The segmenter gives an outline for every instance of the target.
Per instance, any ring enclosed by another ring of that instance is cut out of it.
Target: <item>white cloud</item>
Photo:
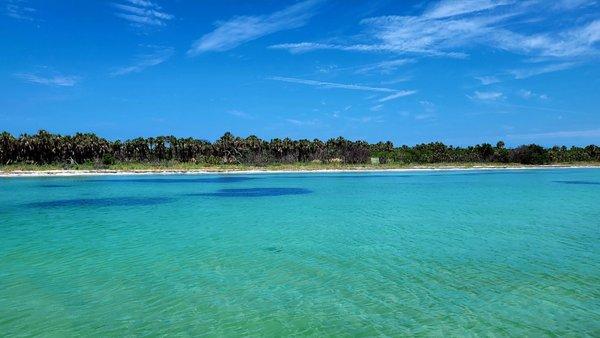
[[[596,3],[596,1],[592,0],[557,0],[554,5],[554,8],[558,10],[570,10],[577,9],[577,8],[590,6]]]
[[[363,19],[360,23],[364,28],[360,34],[335,39],[336,43],[308,41],[276,44],[269,48],[289,50],[292,54],[317,50],[330,50],[372,52],[386,52],[400,54],[412,53],[425,56],[466,57],[465,51],[474,46],[484,46],[547,61],[565,62],[577,59],[590,60],[600,55],[597,44],[600,39],[600,19],[593,20],[582,18],[574,25],[568,26],[564,24],[539,25],[539,20],[526,19],[527,15],[545,20],[551,17],[543,17],[550,9],[544,1],[517,1],[467,0],[463,1],[443,0],[428,7],[419,15],[408,16],[396,15],[382,16]],[[565,3],[579,4],[585,2],[574,0],[565,0]]]
[[[388,44],[356,44],[348,45],[302,42],[300,43],[287,43],[272,45],[268,48],[275,49],[283,49],[295,54],[319,50],[334,50],[347,51],[370,52],[382,52],[405,53],[418,53],[430,56],[443,56],[457,58],[465,58],[467,55],[461,52],[446,52],[431,50],[425,50],[407,49],[401,46],[396,46]]]
[[[503,29],[497,29],[492,32],[490,41],[498,48],[528,55],[532,55],[542,58],[556,58],[560,59],[592,56],[600,54],[595,45],[600,39],[600,20],[595,20],[583,26],[556,33],[544,33],[527,35],[516,33]]]
[[[364,19],[361,23],[369,27],[374,37],[390,49],[402,52],[408,52],[435,55],[447,55],[448,49],[464,44],[481,35],[484,31],[488,30],[488,26],[501,20],[501,17],[476,17],[468,19],[431,19],[427,17],[395,16],[387,16]]]
[[[354,122],[366,123],[370,123],[372,122],[377,123],[381,123],[385,122],[384,117],[381,115],[378,115],[374,116],[369,116],[355,117],[351,117],[347,119]]]
[[[501,92],[485,92],[475,91],[473,95],[474,96],[468,96],[469,98],[474,99],[485,101],[492,101],[500,99],[504,96]]]
[[[396,84],[409,81],[412,78],[408,76],[402,76],[400,77],[399,77],[384,81],[381,82],[381,84],[385,85],[389,85]]]
[[[465,57],[465,53],[461,51],[448,50],[474,42],[473,40],[481,37],[488,33],[493,24],[506,20],[507,15],[462,17],[456,18],[447,16],[453,12],[471,13],[473,10],[450,8],[450,3],[444,2],[439,9],[433,9],[420,16],[383,16],[364,19],[359,23],[366,27],[364,43],[342,44],[335,44],[307,42],[280,44],[272,46],[272,48],[285,49],[295,53],[321,49],[333,49],[347,51],[410,53],[415,53],[430,56]]]
[[[398,68],[407,64],[413,63],[416,61],[413,59],[394,59],[396,60],[391,60],[374,63],[358,67],[356,71],[358,73],[362,73],[379,72],[383,74],[387,74],[393,72]]]
[[[318,120],[303,120],[293,119],[289,118],[291,119],[285,119],[285,121],[291,124],[293,124],[297,126],[313,126],[318,124]]]
[[[600,137],[600,129],[591,129],[587,130],[568,130],[548,132],[541,133],[519,134],[510,134],[506,136],[517,139],[539,139],[562,138],[595,138]]]
[[[59,75],[44,76],[32,73],[19,73],[14,76],[26,82],[37,84],[56,86],[71,87],[75,85],[80,81],[80,77],[76,76]]]
[[[561,63],[548,64],[541,66],[536,66],[528,68],[516,69],[509,71],[514,77],[516,79],[523,79],[535,76],[553,72],[560,71],[572,68],[576,66],[577,64],[573,62],[565,62]]]
[[[227,114],[240,118],[247,119],[251,119],[252,117],[252,116],[244,111],[235,109],[234,110],[230,110],[226,112]]]
[[[522,98],[527,99],[531,98],[533,95],[533,93],[531,91],[527,90],[523,90],[519,91],[519,94]]]
[[[545,94],[541,94],[535,93],[529,90],[520,90],[518,93],[518,95],[524,99],[539,99],[544,100],[548,99],[548,96]]]
[[[542,107],[536,106],[521,105],[515,104],[510,104],[498,102],[496,102],[495,105],[500,106],[511,108],[517,108],[517,111],[532,110],[546,111],[564,113],[576,114],[580,114],[580,112],[569,110],[557,108]],[[508,113],[513,112],[515,111],[506,111],[502,113]]]
[[[328,74],[330,73],[338,70],[338,66],[334,64],[330,64],[332,65],[325,65],[317,66],[317,72],[323,74]]]
[[[416,121],[427,120],[431,121],[435,120],[437,116],[436,111],[436,105],[433,103],[429,101],[425,100],[422,100],[418,102],[421,106],[423,110],[424,111],[413,116]],[[402,116],[408,116],[409,114],[407,113]]]
[[[155,66],[160,64],[164,62],[170,58],[174,53],[174,49],[170,47],[149,46],[154,50],[150,53],[137,55],[132,65],[120,68],[111,73],[112,76],[117,76],[140,72],[149,67]]]
[[[36,9],[28,5],[28,2],[25,0],[6,0],[4,6],[4,14],[11,18],[19,20],[31,21],[35,20],[33,16],[36,11]]]
[[[147,0],[127,0],[120,3],[113,3],[113,6],[118,10],[115,15],[130,22],[131,25],[138,27],[161,26],[165,26],[168,21],[174,18],[174,16],[163,11],[161,7],[153,1]]]
[[[434,19],[446,18],[456,16],[480,12],[492,9],[496,7],[514,3],[514,1],[483,0],[464,0],[460,1],[452,0],[444,0],[430,7],[424,14],[424,16]]]
[[[321,65],[317,66],[317,73],[327,74],[346,71],[351,71],[357,74],[369,74],[373,73],[384,74],[388,74],[392,73],[399,68],[408,64],[416,63],[416,59],[403,58],[401,59],[396,59],[377,62],[367,64],[344,67],[340,67],[335,64],[325,65]]]
[[[127,0],[128,2],[137,6],[145,7],[150,8],[155,8],[160,9],[160,7],[155,4],[150,0]]]
[[[224,51],[232,49],[242,44],[276,32],[297,28],[305,25],[308,21],[315,13],[315,9],[320,0],[307,0],[295,4],[280,11],[268,15],[254,16],[236,16],[227,21],[217,22],[215,30],[203,36],[198,40],[194,42],[187,54],[193,56],[204,52],[213,51]]]
[[[434,120],[436,117],[436,115],[432,113],[422,113],[420,114],[416,114],[414,117],[415,120]]]
[[[381,110],[384,106],[383,104],[380,104],[376,105],[370,108],[371,111],[377,111]]]
[[[273,76],[266,79],[272,80],[292,83],[303,84],[323,88],[334,88],[339,89],[358,90],[363,91],[384,92],[395,93],[399,91],[393,89],[381,87],[374,87],[352,84],[346,84],[327,82],[312,80],[293,78],[287,77]]]
[[[435,104],[429,101],[423,100],[418,102],[420,103],[420,104],[427,113],[431,113],[435,111],[436,109],[436,108]]]
[[[388,96],[382,98],[377,101],[380,102],[384,102],[396,99],[402,97],[408,96],[417,93],[417,91],[415,90],[402,90]]]
[[[375,87],[352,84],[348,84],[327,82],[295,78],[275,76],[266,79],[272,80],[307,85],[320,88],[335,89],[341,89],[376,92],[391,93],[391,94],[377,100],[378,103],[382,103],[388,101],[402,97],[415,94],[418,91],[412,90],[398,90],[385,87]],[[378,104],[371,108],[372,112],[381,109],[384,105]],[[372,99],[376,97],[376,95],[372,95],[366,99]],[[350,109],[352,106],[348,106],[345,110]]]
[[[493,76],[483,76],[479,77],[476,77],[474,78],[480,81],[482,85],[488,85],[500,82],[500,81],[497,77]]]

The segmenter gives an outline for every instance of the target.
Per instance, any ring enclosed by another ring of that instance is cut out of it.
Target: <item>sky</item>
[[[244,1],[148,0],[0,0],[0,129],[18,135],[43,129],[58,133],[92,132],[110,139],[171,135],[215,140],[227,130],[239,136],[257,135],[262,138],[326,139],[339,136],[373,142],[390,140],[398,145],[438,141],[458,146],[503,140],[509,145],[536,143],[549,146],[600,144],[600,0],[469,0],[401,1],[315,0],[293,1],[269,0]]]

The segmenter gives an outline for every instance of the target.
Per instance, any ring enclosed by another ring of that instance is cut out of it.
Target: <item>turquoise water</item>
[[[600,336],[600,169],[562,169],[558,170],[420,172],[409,173],[134,176],[59,178],[0,178],[0,335],[105,336],[175,334],[185,336],[291,335],[336,336],[459,335]]]

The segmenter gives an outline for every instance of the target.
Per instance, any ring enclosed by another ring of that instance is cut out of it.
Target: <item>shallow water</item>
[[[75,177],[71,178],[0,178],[0,335],[86,336],[159,335],[289,335],[362,336],[422,334],[429,335],[576,335],[600,336],[600,169],[562,169],[554,170],[336,174],[287,174],[228,176]]]

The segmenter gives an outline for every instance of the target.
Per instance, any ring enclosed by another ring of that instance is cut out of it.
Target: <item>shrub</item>
[[[105,153],[102,157],[102,161],[101,161],[103,165],[113,165],[116,163],[116,159],[115,158],[112,154],[108,153]]]

